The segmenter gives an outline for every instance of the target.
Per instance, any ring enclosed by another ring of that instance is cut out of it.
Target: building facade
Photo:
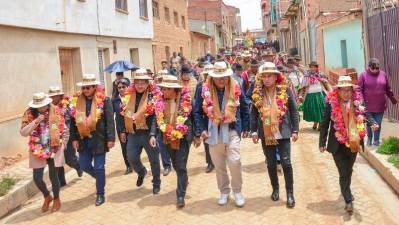
[[[191,52],[190,54],[191,49],[190,34],[188,25],[187,6],[187,0],[152,0],[154,34],[154,38],[152,43],[152,47],[154,62],[153,68],[156,71],[161,70],[161,61],[169,61],[173,53],[174,52],[183,54],[183,56],[190,58]]]
[[[101,82],[105,84],[109,96],[112,86],[113,75],[103,73],[103,68],[115,60],[127,60],[145,68],[149,68],[153,65],[152,56],[151,40],[153,36],[152,13],[148,10],[152,4],[146,1],[88,1],[33,0],[28,4],[22,0],[0,2],[0,37],[1,41],[0,62],[4,62],[3,68],[0,72],[0,87],[2,91],[0,98],[4,104],[3,109],[0,113],[0,156],[12,156],[18,154],[27,155],[26,146],[27,140],[19,136],[20,119],[33,93],[41,91],[47,91],[49,86],[56,85],[61,86],[67,94],[71,94],[77,90],[75,83],[81,80],[82,74],[87,73],[96,74]]]

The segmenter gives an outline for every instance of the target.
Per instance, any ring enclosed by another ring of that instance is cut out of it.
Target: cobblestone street
[[[106,204],[100,207],[94,207],[95,193],[94,179],[85,174],[82,179],[78,178],[74,172],[68,173],[69,185],[61,191],[62,206],[61,211],[53,214],[40,212],[42,201],[42,195],[38,194],[16,212],[0,221],[5,224],[44,224],[83,224],[201,224],[336,224],[395,224],[399,219],[397,209],[399,200],[363,158],[359,156],[356,164],[352,184],[355,200],[355,210],[353,215],[349,216],[344,210],[344,203],[340,195],[337,170],[330,154],[322,154],[317,151],[318,134],[311,129],[309,123],[302,123],[300,140],[294,144],[292,150],[295,186],[296,207],[288,210],[285,205],[285,190],[281,188],[281,200],[273,203],[270,198],[271,189],[268,179],[262,151],[260,145],[254,145],[248,138],[241,143],[244,181],[243,193],[246,198],[246,204],[244,208],[236,208],[232,200],[227,206],[221,207],[216,204],[218,193],[216,182],[215,173],[208,174],[204,173],[205,157],[202,147],[191,150],[189,161],[189,183],[186,207],[182,210],[177,210],[175,206],[175,192],[176,178],[173,172],[167,177],[162,177],[162,189],[160,195],[152,195],[151,175],[148,175],[142,188],[135,188],[137,175],[133,174],[123,176],[124,171],[122,157],[119,148],[114,148],[108,156],[107,167]],[[284,187],[283,176],[280,176],[280,186]],[[149,166],[145,156],[142,160]],[[378,186],[378,190],[373,189]]]

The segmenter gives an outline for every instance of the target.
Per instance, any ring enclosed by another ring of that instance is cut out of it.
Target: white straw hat
[[[338,82],[336,86],[337,87],[353,87],[353,85],[352,80],[350,76],[348,76],[344,75],[346,76],[340,76],[338,80]]]
[[[64,95],[64,93],[59,86],[50,86],[47,94],[49,97],[61,95]]]
[[[167,88],[174,88],[178,89],[182,88],[182,87],[179,80],[178,80],[176,76],[170,75],[165,75],[163,76],[162,77],[162,82],[158,84],[157,85],[157,86]]]
[[[260,66],[258,70],[259,75],[260,74],[269,73],[280,74],[281,72],[277,70],[277,69],[274,63],[268,62],[266,62]]]
[[[230,68],[228,68],[226,63],[222,61],[220,62],[216,62],[214,65],[213,70],[209,71],[208,75],[214,78],[219,78],[223,77],[230,76],[234,73],[233,72]]]
[[[99,85],[100,83],[101,82],[97,81],[95,74],[84,74],[82,80],[82,82],[77,83],[77,86],[81,86],[80,87],[84,86]]]
[[[200,73],[203,74],[210,74],[208,73],[214,69],[214,68],[213,64],[207,64],[204,66],[204,70]]]
[[[32,99],[34,99],[28,103],[29,107],[34,108],[40,108],[44,106],[48,105],[54,101],[45,94],[46,93],[40,92],[34,94]]]
[[[152,79],[148,74],[147,70],[145,69],[139,68],[141,69],[136,70],[133,77],[133,80],[152,80]]]

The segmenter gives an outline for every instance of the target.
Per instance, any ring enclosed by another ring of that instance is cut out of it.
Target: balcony
[[[299,6],[300,2],[299,0],[291,0],[289,5],[286,11],[282,13],[282,17],[287,19],[293,17],[295,17],[297,14],[299,10]]]

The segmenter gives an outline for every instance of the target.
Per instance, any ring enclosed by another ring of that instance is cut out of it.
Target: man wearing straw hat
[[[69,97],[64,94],[60,87],[56,86],[50,86],[48,92],[48,96],[53,100],[52,103],[54,106],[58,108],[64,117],[64,120],[69,132],[71,120],[71,110],[70,106]],[[81,177],[83,172],[80,168],[79,161],[75,151],[72,146],[72,142],[70,138],[64,152],[65,161],[68,166],[76,170],[79,177]],[[58,171],[58,175],[60,182],[60,186],[62,187],[66,185],[64,167],[60,167]]]
[[[105,201],[104,192],[105,182],[105,168],[106,152],[113,148],[115,143],[115,127],[112,103],[109,97],[105,97],[104,88],[96,78],[95,74],[84,74],[82,82],[77,83],[77,86],[81,87],[81,92],[76,93],[71,99],[72,115],[71,132],[72,144],[75,149],[79,151],[79,159],[81,169],[96,179],[96,183],[97,197],[95,203],[96,206],[101,206]]]
[[[129,88],[122,102],[124,106],[122,113],[124,117],[124,124],[127,135],[127,157],[131,166],[138,175],[136,186],[138,187],[142,186],[145,177],[147,173],[147,169],[142,164],[140,156],[143,148],[146,152],[150,163],[153,179],[153,193],[157,195],[160,191],[160,186],[161,182],[160,177],[160,170],[159,153],[156,147],[156,121],[154,113],[154,107],[152,99],[157,88],[150,82],[152,79],[147,73],[145,69],[139,69],[135,71],[134,78],[134,83]]]
[[[202,93],[202,87],[204,82],[206,82],[206,80],[209,74],[213,69],[213,64],[207,64],[204,67],[204,69],[201,73],[201,77],[202,77],[201,81],[197,84],[194,100],[199,98]],[[204,139],[203,141],[206,155],[206,160],[207,166],[205,172],[208,173],[212,172],[214,169],[215,168],[210,155],[209,148],[209,144],[206,143]],[[195,146],[198,147],[200,146],[201,140],[200,135],[201,137],[201,133],[197,133],[194,142],[195,142]],[[202,103],[198,103],[196,104],[200,104]],[[195,101],[194,104],[195,106]]]
[[[277,158],[276,151],[278,150],[284,174],[287,197],[287,207],[292,209],[295,205],[293,190],[293,171],[291,161],[291,137],[294,142],[298,140],[299,122],[299,117],[294,96],[291,90],[288,86],[285,77],[277,69],[274,63],[268,62],[260,67],[256,80],[255,87],[252,97],[253,101],[253,106],[251,110],[251,129],[253,142],[256,144],[261,140],[263,151],[266,158],[267,167],[269,176],[273,190],[270,198],[274,201],[279,201],[279,184],[277,172]]]
[[[176,192],[177,198],[176,205],[179,209],[185,206],[185,201],[186,189],[188,184],[187,163],[190,145],[193,139],[192,122],[192,117],[191,113],[192,107],[191,97],[187,88],[183,88],[178,79],[172,75],[166,75],[162,78],[162,82],[157,85],[162,89],[155,98],[155,110],[158,126],[160,131],[159,136],[161,142],[170,155],[173,167],[176,172],[177,178],[177,188]]]
[[[247,138],[249,127],[249,108],[244,96],[239,85],[232,76],[233,72],[227,66],[225,62],[216,62],[213,71],[209,71],[209,76],[202,88],[202,94],[197,96],[194,112],[195,123],[196,127],[196,134],[201,134],[202,139],[210,146],[210,155],[215,166],[217,182],[220,193],[220,197],[218,201],[218,205],[227,205],[231,190],[232,188],[234,193],[236,207],[242,207],[246,203],[241,192],[242,184],[242,174],[240,148],[241,135]],[[231,188],[230,185],[230,179],[227,172],[227,164],[231,175]]]
[[[327,95],[327,103],[323,119],[320,125],[321,129],[320,133],[319,144],[320,152],[327,151],[331,153],[335,162],[339,175],[339,182],[342,195],[345,201],[345,209],[350,215],[353,211],[353,197],[350,186],[352,173],[357,154],[364,148],[364,138],[366,134],[365,122],[375,132],[380,128],[369,112],[365,113],[365,108],[361,105],[362,101],[361,93],[354,87],[350,76],[340,76],[337,85],[332,92]]]

